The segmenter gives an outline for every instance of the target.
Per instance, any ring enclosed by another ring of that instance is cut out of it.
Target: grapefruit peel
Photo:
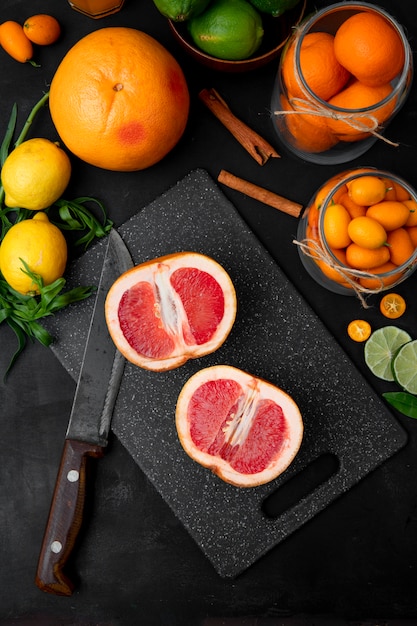
[[[126,359],[142,368],[155,371],[166,371],[180,366],[190,359],[200,357],[215,351],[223,344],[232,329],[236,316],[237,304],[235,288],[226,270],[212,258],[196,252],[179,252],[156,258],[136,266],[122,274],[111,287],[107,296],[105,308],[106,320],[109,332],[116,346]]]
[[[302,442],[304,427],[301,414],[295,401],[282,389],[262,379],[229,365],[216,365],[198,371],[185,383],[178,397],[176,408],[176,427],[179,440],[186,453],[196,462],[209,469],[225,482],[238,487],[254,487],[270,482],[285,471],[297,455]]]

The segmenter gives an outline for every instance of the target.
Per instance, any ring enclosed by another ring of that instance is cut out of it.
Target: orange
[[[407,200],[411,197],[409,193],[403,186],[398,183],[394,181],[392,181],[392,186],[394,187],[396,195],[396,200],[401,201]]]
[[[328,124],[331,130],[343,140],[349,140],[349,136],[352,141],[363,139],[368,135],[368,130],[374,130],[374,117],[380,126],[391,114],[395,107],[395,100],[388,102],[377,107],[376,105],[389,96],[392,91],[391,85],[387,84],[376,87],[368,86],[354,79],[346,88],[342,90],[328,101],[331,106],[350,111],[354,111],[348,119],[338,119],[328,118]],[[356,111],[358,109],[367,109],[372,106],[372,111]]]
[[[380,266],[372,269],[372,273],[376,277],[363,277],[359,278],[359,282],[361,286],[373,290],[377,290],[389,286],[396,282],[401,278],[402,274],[401,272],[395,272],[388,276],[383,276],[383,275],[394,271],[398,266],[391,262],[388,262]]]
[[[314,153],[323,152],[333,147],[338,141],[327,125],[323,117],[311,114],[297,112],[285,115],[285,123],[288,131],[293,137],[295,146],[301,150]],[[281,106],[283,111],[290,111],[294,109],[283,95],[281,95]],[[303,108],[309,107],[308,103],[304,103]]]
[[[348,233],[351,240],[355,243],[362,247],[372,249],[378,248],[384,244],[387,240],[387,233],[381,224],[371,217],[362,216],[352,219],[348,226]]]
[[[34,52],[32,42],[29,40],[20,24],[14,21],[9,20],[4,22],[0,26],[0,44],[5,51],[13,58],[19,62],[24,63],[31,60]]]
[[[376,87],[384,85],[392,81],[403,68],[405,59],[404,48],[400,36],[391,24],[383,17],[367,11],[355,13],[342,24],[335,33],[334,48],[335,56],[340,63],[359,80],[365,84]]]
[[[399,198],[397,198],[397,194],[393,181],[387,178],[382,178],[382,180],[384,180],[386,188],[386,192],[385,197],[386,200],[391,200],[395,201]]]
[[[386,194],[386,187],[384,181],[378,177],[369,175],[370,176],[361,176],[353,180],[349,186],[349,195],[352,200],[359,205],[368,206],[382,201]]]
[[[70,49],[61,62],[53,78],[50,89],[50,109],[53,122],[63,142],[79,158],[95,166],[110,170],[131,171],[144,169],[160,161],[179,141],[186,127],[189,110],[189,93],[182,69],[172,55],[152,37],[141,31],[124,27],[106,27],[93,32],[83,38]]]
[[[405,225],[410,214],[410,211],[404,203],[395,201],[384,201],[371,205],[367,210],[366,215],[375,219],[383,226],[386,231],[390,231]]]
[[[323,100],[327,100],[339,91],[347,82],[350,76],[348,71],[340,65],[335,56],[333,35],[323,32],[315,32],[304,35],[300,49],[300,69],[306,83],[315,95]],[[295,51],[295,41],[286,50],[282,65],[282,75],[284,83],[289,93],[294,97],[305,98],[306,94],[300,79],[295,73],[294,55]]]
[[[390,319],[396,319],[402,316],[406,309],[406,304],[405,300],[401,295],[394,293],[388,293],[381,298],[380,305],[380,310],[382,314],[386,317]]]
[[[387,242],[390,252],[390,261],[399,266],[407,262],[414,252],[415,248],[409,234],[405,228],[398,228],[388,233]]]
[[[316,195],[314,202],[317,209],[321,208],[326,199],[329,194],[340,180],[343,177],[339,175],[331,178],[331,179],[321,186]],[[341,198],[346,191],[346,185],[341,185],[334,193],[330,199],[329,204],[334,203],[340,203]]]
[[[253,487],[269,482],[284,472],[296,456],[302,442],[304,429],[302,416],[296,402],[283,390],[268,382],[240,369],[227,365],[215,365],[200,370],[187,380],[180,391],[175,410],[175,422],[178,438],[185,452],[195,461],[212,472],[225,482],[240,487]]]
[[[61,28],[57,19],[51,15],[45,14],[37,14],[25,20],[23,27],[26,36],[34,43],[38,45],[49,45],[57,41],[61,33]]]
[[[405,224],[406,227],[410,227],[415,226],[417,225],[417,202],[414,200],[405,200],[403,201],[402,201],[409,211],[409,215]]]
[[[328,279],[341,285],[347,288],[353,288],[345,279],[342,273],[337,270],[324,261],[320,260],[316,262],[321,271]],[[352,276],[352,280],[356,280],[353,278]]]
[[[417,248],[417,226],[413,226],[411,227],[407,227],[407,229],[406,229],[412,242],[414,247]]]
[[[311,204],[308,208],[308,214],[307,218],[308,224],[309,226],[317,229],[318,225],[319,217],[319,210],[316,206],[315,204]]]
[[[366,214],[366,207],[358,204],[352,200],[348,192],[344,192],[341,197],[339,201],[346,209],[349,213],[352,219],[356,217],[362,216]]]
[[[366,320],[359,319],[351,321],[348,325],[347,330],[349,337],[353,340],[357,342],[361,342],[365,341],[370,337],[371,331],[371,325]]]
[[[214,351],[222,345],[232,329],[236,315],[237,301],[234,286],[226,270],[213,259],[203,254],[182,251],[142,263],[122,274],[111,287],[106,298],[105,313],[109,332],[118,350],[132,363],[147,370],[164,371],[178,367],[190,359],[201,357]]]
[[[352,242],[348,232],[348,228],[351,221],[350,215],[343,205],[339,204],[332,204],[327,206],[323,220],[323,232],[328,245],[332,248],[344,248]]]
[[[359,270],[368,270],[382,265],[390,260],[390,254],[388,246],[382,246],[376,249],[365,248],[355,243],[351,243],[346,249],[346,262],[352,267]]]

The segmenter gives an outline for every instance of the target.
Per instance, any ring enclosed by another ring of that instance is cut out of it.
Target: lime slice
[[[411,336],[405,331],[395,326],[386,326],[374,331],[366,342],[364,350],[365,362],[373,374],[379,378],[389,381],[394,381],[394,377],[391,365],[394,357],[401,346],[411,341]]]
[[[417,340],[413,340],[401,347],[398,351],[394,359],[392,366],[394,378],[397,383],[406,391],[412,394],[417,394]]]

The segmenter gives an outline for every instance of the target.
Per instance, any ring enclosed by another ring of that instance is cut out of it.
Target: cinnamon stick
[[[218,181],[223,184],[248,196],[256,200],[281,211],[293,217],[299,217],[302,210],[303,206],[277,194],[238,177],[224,170],[221,170],[218,176]]]
[[[259,165],[264,165],[270,157],[275,157],[279,158],[280,156],[276,151],[269,143],[233,114],[227,104],[215,89],[203,89],[199,94],[199,98],[228,130],[256,161]]]

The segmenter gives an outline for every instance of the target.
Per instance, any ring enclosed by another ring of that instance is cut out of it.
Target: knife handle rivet
[[[79,479],[79,472],[76,470],[70,470],[67,475],[67,480],[70,482],[77,482]]]
[[[62,546],[61,542],[57,541],[53,541],[51,545],[51,551],[56,554],[57,554],[62,551]]]

